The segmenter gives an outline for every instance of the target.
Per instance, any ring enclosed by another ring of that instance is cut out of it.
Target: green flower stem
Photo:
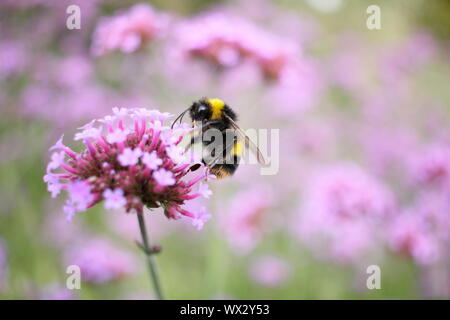
[[[142,239],[144,252],[146,256],[147,260],[147,264],[150,275],[151,280],[152,280],[155,292],[158,299],[163,300],[163,296],[160,283],[160,279],[155,260],[154,253],[151,249],[146,230],[145,226],[144,213],[137,213],[138,220]]]

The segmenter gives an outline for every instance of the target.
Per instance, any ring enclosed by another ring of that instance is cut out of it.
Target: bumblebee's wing
[[[258,162],[262,165],[266,165],[266,162],[260,150],[259,149],[250,139],[237,124],[233,119],[227,115],[223,114],[230,122],[233,128],[241,137],[245,142],[245,146],[251,150],[257,157]]]

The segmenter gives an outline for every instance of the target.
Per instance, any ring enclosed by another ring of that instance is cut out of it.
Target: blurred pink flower
[[[420,264],[432,264],[437,261],[439,252],[437,240],[433,234],[428,228],[424,218],[414,213],[404,213],[394,218],[394,219],[390,227],[389,234],[389,243],[392,250],[405,253],[410,255]]]
[[[77,55],[70,55],[58,62],[59,66],[55,66],[55,70],[50,71],[57,71],[57,75],[54,75],[55,79],[57,79],[61,85],[68,87],[83,85],[86,81],[90,81],[90,79],[93,73],[93,66],[89,60],[85,56]]]
[[[402,42],[386,54],[382,63],[383,65],[383,75],[385,80],[389,83],[397,83],[412,72],[423,66],[425,64],[430,61],[436,51],[436,43],[432,36],[423,32],[414,34],[409,38]]]
[[[219,12],[212,13],[204,14],[193,19],[180,23],[176,30],[177,39],[183,53],[188,56],[200,58],[225,68],[234,67],[239,65],[247,59],[255,61],[259,66],[264,76],[271,78],[278,78],[280,71],[292,56],[298,52],[295,43],[291,42],[287,39],[275,36],[258,28],[245,19]]]
[[[86,149],[78,154],[62,143],[63,136],[50,150],[55,150],[44,178],[53,197],[59,194],[61,190],[67,191],[69,198],[66,202],[64,210],[70,219],[78,211],[83,211],[104,200],[106,209],[118,209],[122,207],[125,212],[135,211],[142,214],[144,207],[153,208],[163,207],[165,215],[169,218],[176,219],[186,216],[195,219],[197,215],[181,207],[187,201],[204,195],[205,191],[192,193],[193,186],[205,178],[206,174],[201,172],[191,178],[189,167],[197,162],[186,158],[184,162],[175,163],[168,153],[169,148],[173,151],[186,133],[192,129],[183,126],[171,128],[162,125],[160,120],[171,116],[155,110],[139,109],[114,108],[114,115],[109,115],[101,119],[97,119],[80,128],[80,132],[74,136],[77,140],[82,138]],[[154,152],[161,161],[161,167],[153,169],[142,161],[143,154]],[[116,131],[129,132],[124,141],[108,142],[106,131],[110,134]],[[60,157],[62,151],[66,155],[66,160]],[[95,127],[98,121],[99,126]]]
[[[361,168],[355,165],[338,165],[327,168],[322,168],[308,181],[307,189],[303,197],[304,201],[296,230],[300,239],[308,244],[317,245],[319,239],[330,244],[330,248],[323,250],[338,260],[348,261],[358,257],[373,246],[377,239],[377,226],[394,211],[394,199],[388,188]]]
[[[288,264],[283,260],[277,257],[273,256],[264,256],[256,258],[253,262],[250,267],[249,274],[249,278],[257,284],[268,287],[276,287],[284,284],[287,280],[289,276],[290,269]]]
[[[287,39],[282,39],[259,29],[248,21],[238,17],[218,12],[208,13],[187,21],[180,23],[175,30],[179,48],[186,57],[198,57],[224,68],[234,67],[240,64],[247,59],[257,62],[264,76],[271,78],[277,78],[281,70],[293,54],[297,53],[297,49],[295,44]]]
[[[418,264],[425,265],[431,265],[441,260],[445,260],[448,256],[450,236],[450,199],[446,193],[426,191],[418,196],[418,200],[413,206],[403,213],[393,218],[389,226],[389,243],[392,250],[410,255]]]
[[[276,35],[243,18],[223,12],[210,12],[180,23],[175,30],[176,41],[173,47],[171,60],[175,59],[180,61],[181,65],[197,60],[209,62],[213,66],[222,70],[230,69],[244,66],[248,67],[250,63],[259,69],[261,78],[270,86],[270,98],[276,101],[277,109],[288,112],[311,107],[317,100],[322,85],[316,64],[310,59],[304,57],[297,43],[289,38]]]
[[[361,38],[354,34],[346,34],[341,37],[338,48],[331,54],[328,64],[327,71],[332,85],[338,85],[342,87],[357,98],[366,95],[371,84],[368,82],[371,78],[367,65],[367,52],[363,51],[369,46]]]
[[[415,181],[425,186],[432,187],[430,186],[439,187],[450,188],[450,145],[435,143],[421,150],[419,150],[412,158],[410,167],[411,173]]]
[[[272,104],[276,106],[276,111],[286,114],[292,114],[300,110],[308,109],[315,106],[319,100],[321,91],[324,85],[322,77],[316,64],[312,59],[300,58],[289,63],[279,73],[278,81],[274,83],[269,92],[269,96]]]
[[[24,72],[29,61],[29,57],[24,43],[17,41],[0,41],[0,79],[1,79],[16,75]]]
[[[229,243],[239,253],[245,253],[253,249],[260,240],[267,227],[266,225],[267,221],[266,216],[267,211],[273,204],[273,198],[270,189],[261,187],[239,193],[235,197],[227,210],[223,213],[220,226],[223,230]]]
[[[86,239],[81,243],[67,249],[64,259],[65,265],[75,265],[80,267],[82,281],[94,283],[103,283],[118,279],[131,274],[136,270],[136,262],[134,258],[125,251],[118,249],[111,243],[102,239]]]
[[[92,44],[92,51],[94,55],[103,55],[115,50],[118,50],[127,53],[133,52],[142,47],[147,42],[152,40],[161,35],[168,23],[168,15],[157,12],[148,4],[142,3],[135,5],[126,11],[121,12],[111,17],[103,18],[99,23],[94,33]]]

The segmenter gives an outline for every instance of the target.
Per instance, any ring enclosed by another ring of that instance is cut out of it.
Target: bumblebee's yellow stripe
[[[242,141],[237,141],[234,145],[232,152],[233,155],[240,156],[242,155],[243,148],[243,144]]]
[[[211,107],[212,112],[211,119],[213,120],[217,120],[221,119],[222,110],[225,105],[225,104],[222,100],[214,98],[215,99],[208,99],[208,101]]]

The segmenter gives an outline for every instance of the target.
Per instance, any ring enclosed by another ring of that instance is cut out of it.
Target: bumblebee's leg
[[[208,171],[209,173],[210,169],[216,165],[219,160],[223,160],[227,158],[224,157],[226,157],[230,154],[232,149],[234,148],[235,142],[235,141],[230,142],[223,151],[223,153],[216,155],[216,157],[211,161],[209,163],[205,163],[208,169]]]
[[[191,148],[192,146],[193,145],[201,141],[204,130],[205,131],[215,124],[219,124],[222,122],[217,120],[211,120],[213,121],[209,121],[204,124],[203,125],[202,132],[201,134],[193,135],[191,138],[190,142],[187,146],[186,145],[185,152]]]
[[[192,136],[190,141],[188,145],[185,148],[184,153],[186,153],[194,144],[199,142],[201,139],[201,135],[196,135],[198,136]]]
[[[210,121],[206,121],[204,124],[204,127],[208,127],[213,126],[219,124],[223,124],[223,121],[221,120],[208,120]]]

